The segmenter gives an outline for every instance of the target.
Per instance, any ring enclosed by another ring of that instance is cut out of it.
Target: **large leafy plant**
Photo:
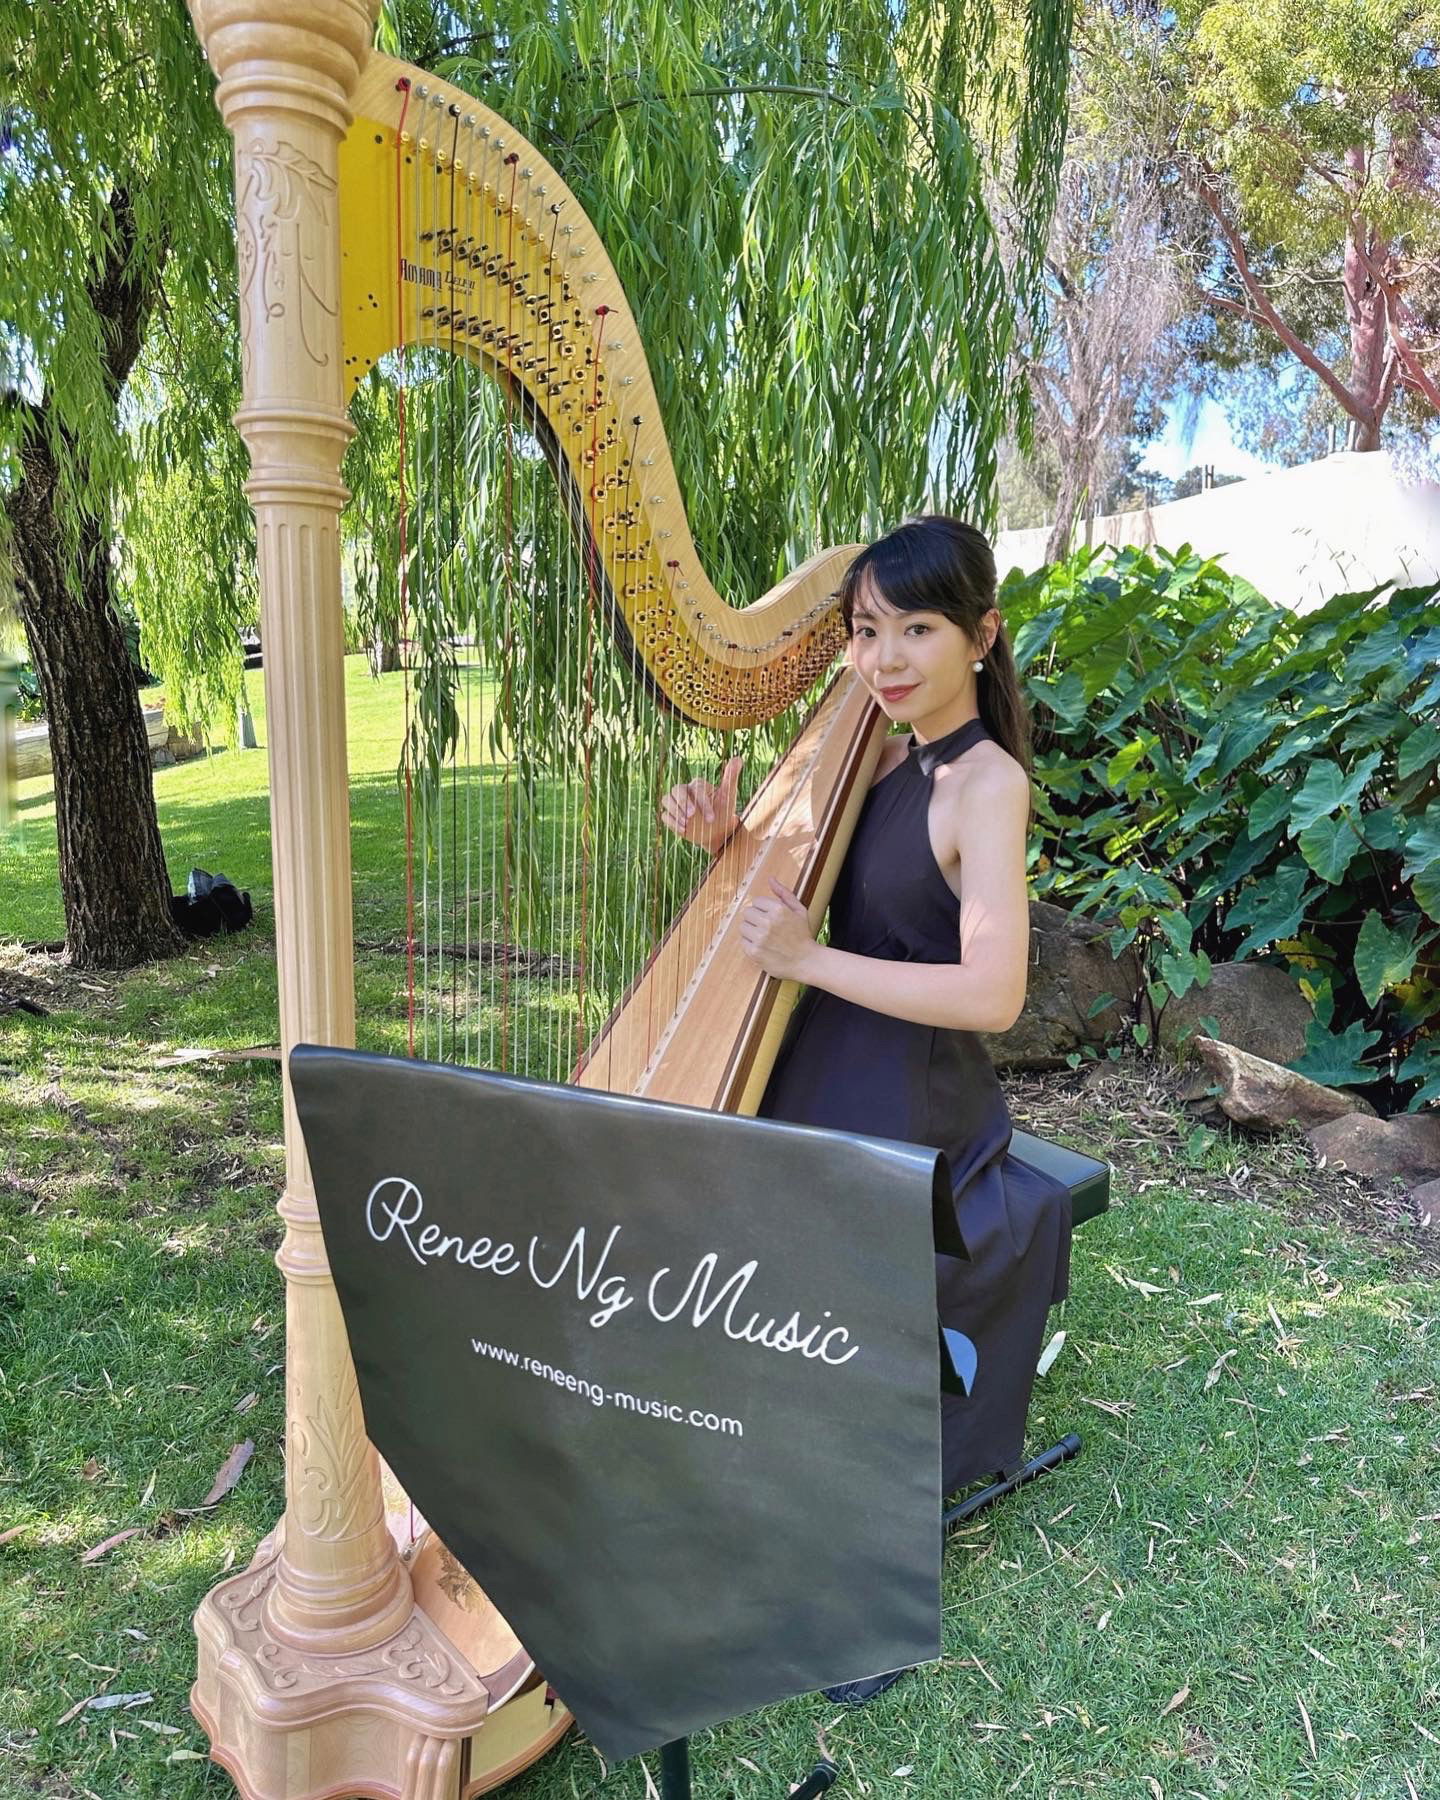
[[[1067,561],[1003,583],[1001,601],[1034,712],[1037,827],[1033,866],[1035,894],[1112,924],[1111,953],[1132,947],[1142,974],[1126,1027],[1140,1047],[1151,1045],[1166,1001],[1207,984],[1214,961],[1268,960],[1284,966],[1314,1007],[1303,1054],[1289,1067],[1327,1086],[1363,1088],[1380,1112],[1416,1111],[1440,1100],[1440,592],[1428,587],[1338,594],[1316,611],[1298,616],[1268,603],[1253,587],[1185,547],[1178,552],[1082,550]]]

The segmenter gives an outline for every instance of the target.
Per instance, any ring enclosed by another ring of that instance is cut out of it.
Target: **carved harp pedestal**
[[[235,150],[244,387],[237,423],[249,448],[260,570],[282,1043],[354,1044],[355,1006],[339,519],[347,495],[339,477],[354,387],[383,356],[408,344],[455,352],[525,399],[531,430],[552,461],[585,567],[589,602],[633,678],[667,716],[704,730],[744,728],[777,716],[812,690],[842,646],[833,594],[855,547],[824,552],[751,607],[729,607],[704,578],[691,543],[639,334],[609,259],[559,176],[509,125],[460,91],[370,51],[378,0],[190,0]],[[282,1269],[287,1289],[287,1442],[284,1515],[248,1570],[217,1585],[195,1615],[200,1659],[191,1705],[246,1800],[319,1800],[351,1794],[398,1800],[467,1800],[525,1767],[565,1730],[569,1716],[476,1590],[455,1586],[432,1539],[403,1557],[391,1530],[319,1227],[307,1158],[286,1081]],[[743,957],[733,928],[746,895],[779,874],[820,914],[880,746],[879,717],[853,681],[842,675],[751,802],[737,846],[705,874],[685,927],[658,931],[598,1030],[586,1029],[569,1075],[585,1083],[702,1105],[754,1109],[790,998]]]

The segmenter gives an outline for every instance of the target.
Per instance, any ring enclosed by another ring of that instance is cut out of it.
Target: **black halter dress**
[[[978,1034],[903,1021],[810,988],[794,1011],[760,1109],[760,1116],[911,1142],[944,1151],[950,1164],[958,1221],[971,1261],[937,1255],[937,1290],[941,1320],[971,1338],[978,1356],[973,1391],[967,1398],[942,1396],[942,1477],[946,1493],[1015,1464],[1021,1457],[1026,1417],[1049,1306],[1068,1293],[1071,1212],[1066,1191],[1008,1155],[1013,1126],[995,1070]],[[941,739],[912,747],[906,760],[869,789],[830,906],[830,943],[848,952],[895,961],[950,964],[960,960],[959,903],[934,858],[927,825],[934,770],[990,735],[977,717]]]

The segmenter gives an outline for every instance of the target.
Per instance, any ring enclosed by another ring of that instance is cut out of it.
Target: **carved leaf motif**
[[[442,1545],[437,1582],[441,1590],[452,1603],[463,1610],[472,1611],[471,1597],[477,1590],[473,1579],[448,1548]]]
[[[333,261],[328,242],[333,226],[336,180],[295,146],[280,138],[270,148],[256,138],[241,155],[237,177],[237,230],[242,328],[248,369],[251,332],[261,318],[268,321],[286,316],[289,307],[296,306],[300,339],[308,355],[319,367],[329,364],[329,353],[317,345],[317,314],[336,316],[337,300],[333,290]]]
[[[358,1390],[349,1360],[329,1391],[318,1394],[309,1416],[297,1413],[292,1433],[300,1471],[296,1509],[300,1527],[308,1536],[335,1541],[355,1534],[359,1511],[368,1491],[369,1448],[362,1429]]]
[[[271,1563],[262,1567],[245,1587],[226,1591],[221,1596],[219,1604],[230,1613],[235,1629],[249,1633],[260,1628],[260,1604],[275,1577],[275,1566]]]

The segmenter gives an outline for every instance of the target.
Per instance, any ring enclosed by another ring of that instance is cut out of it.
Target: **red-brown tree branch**
[[[1194,183],[1198,196],[1211,215],[1229,251],[1238,276],[1254,304],[1255,312],[1298,360],[1318,377],[1349,416],[1364,423],[1365,411],[1345,384],[1319,355],[1299,335],[1281,314],[1252,268],[1238,232],[1222,205],[1212,173],[1207,171]]]
[[[1407,308],[1400,285],[1378,260],[1372,257],[1358,239],[1357,250],[1370,278],[1383,296],[1389,339],[1399,366],[1399,374],[1405,385],[1420,394],[1440,413],[1440,381],[1426,369],[1409,339],[1405,326]]]

